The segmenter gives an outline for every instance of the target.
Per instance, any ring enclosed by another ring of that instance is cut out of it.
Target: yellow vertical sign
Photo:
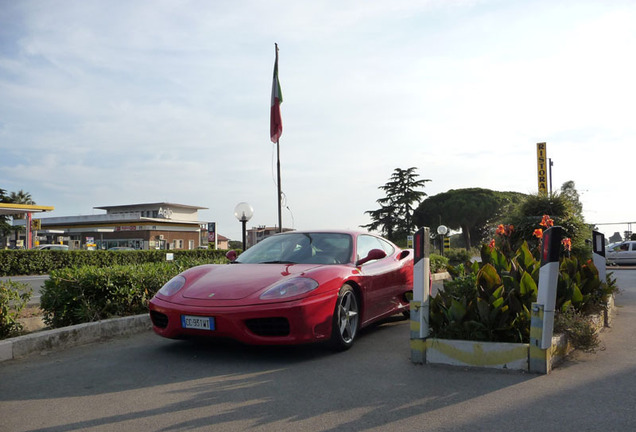
[[[547,179],[547,155],[546,142],[542,143],[537,143],[537,155],[538,189],[539,194],[548,194]]]

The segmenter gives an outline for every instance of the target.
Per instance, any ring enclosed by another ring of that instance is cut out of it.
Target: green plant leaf
[[[536,299],[538,289],[537,285],[534,280],[528,272],[523,272],[520,283],[520,293],[525,296],[526,295],[530,295]]]
[[[572,298],[572,303],[574,304],[581,303],[584,299],[584,298],[577,284],[573,284],[572,287],[573,291]]]
[[[452,321],[458,322],[462,321],[466,314],[466,308],[458,301],[454,299],[453,299],[449,310],[450,316]]]
[[[501,284],[501,279],[497,271],[494,266],[490,264],[485,264],[480,270],[477,276],[478,284],[484,289],[488,291],[492,291]]]

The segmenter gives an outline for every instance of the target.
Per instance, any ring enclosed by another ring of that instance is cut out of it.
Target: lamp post
[[[448,232],[448,228],[447,227],[443,225],[439,225],[437,229],[437,233],[441,236],[440,239],[440,253],[443,257],[443,243],[444,237],[447,233]]]
[[[246,223],[252,218],[253,214],[253,209],[251,205],[245,202],[240,202],[242,203],[237,204],[234,210],[234,214],[237,219],[242,223],[242,235],[243,251],[247,250],[246,249]]]

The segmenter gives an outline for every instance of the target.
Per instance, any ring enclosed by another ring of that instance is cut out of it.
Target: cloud
[[[58,216],[86,213],[96,206],[163,200],[207,207],[201,218],[218,221],[221,234],[238,239],[240,225],[233,219],[233,206],[248,200],[255,208],[254,225],[273,225],[277,221],[274,148],[267,136],[274,44],[279,42],[284,131],[281,141],[282,186],[285,194],[284,223],[300,228],[355,227],[369,222],[365,211],[375,209],[383,185],[396,167],[416,166],[422,177],[433,179],[424,189],[430,195],[466,186],[527,192],[536,190],[536,142],[548,142],[548,156],[554,158],[554,189],[569,179],[580,185],[586,214],[596,220],[633,219],[636,207],[625,202],[617,185],[628,178],[619,172],[613,177],[605,174],[612,165],[632,153],[634,130],[630,107],[636,93],[634,59],[628,54],[636,39],[633,25],[636,9],[631,3],[568,2],[412,1],[296,2],[216,1],[42,2],[28,1],[6,4],[0,21],[0,186],[9,190],[28,190],[39,204],[54,205]]]

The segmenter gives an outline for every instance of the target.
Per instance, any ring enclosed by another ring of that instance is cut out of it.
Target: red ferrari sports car
[[[165,284],[150,301],[149,308],[154,331],[163,337],[178,338],[190,336],[203,336],[235,339],[243,343],[264,345],[293,344],[328,341],[337,349],[346,349],[352,346],[360,328],[397,313],[408,314],[409,302],[408,298],[413,288],[413,254],[411,250],[402,250],[392,243],[375,235],[348,231],[294,231],[270,236],[238,256],[231,250],[228,254],[231,264],[213,264],[194,267],[178,275]]]

